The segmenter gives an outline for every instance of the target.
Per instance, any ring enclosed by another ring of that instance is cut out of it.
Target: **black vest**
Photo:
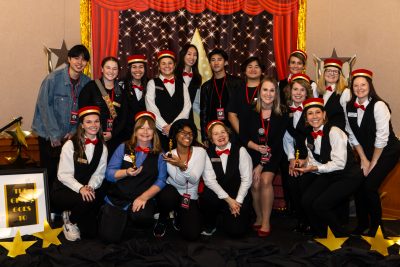
[[[221,161],[214,161],[211,159],[221,159],[216,153],[214,145],[207,149],[207,152],[211,160],[213,168],[217,178],[218,183],[228,194],[231,198],[236,198],[241,182],[241,177],[239,167],[239,163],[240,159],[239,155],[240,147],[233,144],[231,144],[230,154],[228,158],[226,169],[226,173],[224,173],[223,168]]]
[[[179,115],[182,110],[184,106],[183,83],[181,79],[175,79],[175,93],[171,97],[163,83],[160,78],[154,78],[155,88],[155,103],[159,110],[162,115],[163,119],[169,124],[173,122],[175,118]]]
[[[332,126],[334,126],[329,123],[327,125],[326,123],[323,129],[324,135],[322,136],[321,143],[320,155],[316,154],[314,151],[315,147],[314,143],[314,139],[311,134],[311,131],[310,132],[307,136],[307,145],[312,153],[315,160],[323,164],[325,164],[329,161],[331,161],[331,152],[332,148],[330,142],[329,134]],[[350,146],[348,142],[347,143],[347,161],[344,170],[345,170],[351,167],[356,163]]]
[[[325,104],[325,108],[327,117],[330,124],[336,126],[342,130],[343,131],[345,131],[345,116],[343,108],[340,103],[340,99],[341,95],[340,95],[335,92],[333,92],[326,103]]]
[[[360,126],[358,126],[357,121],[357,117],[352,117],[348,116],[349,113],[357,114],[357,108],[354,107],[354,102],[349,102],[346,109],[348,113],[347,115],[349,124],[357,140],[363,148],[365,154],[368,159],[371,160],[375,148],[376,128],[376,122],[374,116],[374,108],[377,101],[375,99],[371,99],[365,110]],[[392,125],[390,120],[389,125],[389,135],[387,144],[383,150],[382,154],[385,155],[389,154],[390,152],[394,152],[398,148],[399,142],[393,131]]]
[[[304,160],[307,156],[307,149],[305,143],[306,137],[308,132],[309,134],[310,130],[310,127],[306,127],[305,120],[303,114],[302,114],[295,128],[293,125],[293,116],[290,116],[287,130],[289,134],[293,137],[294,141],[294,145],[295,153],[298,149],[299,151],[299,158]]]
[[[136,176],[128,176],[118,180],[114,183],[111,184],[107,195],[112,204],[116,206],[123,207],[131,203],[139,196],[145,191],[153,185],[157,178],[158,174],[158,154],[148,153],[147,156],[142,165],[142,171]],[[132,166],[132,163],[127,161],[123,160],[121,167],[121,169],[127,169]],[[125,146],[124,154],[130,155],[129,149]]]

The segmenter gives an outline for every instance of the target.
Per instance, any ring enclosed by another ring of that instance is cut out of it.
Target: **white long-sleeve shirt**
[[[75,179],[74,174],[74,161],[73,157],[74,151],[74,147],[72,141],[68,140],[63,146],[61,151],[60,160],[58,168],[58,180],[66,186],[72,190],[78,193],[80,189],[83,185]],[[96,189],[100,187],[104,179],[107,163],[107,157],[108,153],[107,148],[104,144],[103,147],[103,152],[99,163],[95,171],[89,180],[88,184],[91,188]],[[89,165],[92,159],[95,147],[93,144],[86,144],[85,147],[85,154]]]

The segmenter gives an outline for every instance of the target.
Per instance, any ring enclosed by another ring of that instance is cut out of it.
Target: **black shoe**
[[[165,234],[167,225],[166,222],[162,222],[158,220],[155,225],[153,230],[153,234],[156,238],[160,238],[164,236]]]
[[[366,235],[367,235],[368,231],[368,227],[358,226],[351,232],[351,235],[355,236]]]

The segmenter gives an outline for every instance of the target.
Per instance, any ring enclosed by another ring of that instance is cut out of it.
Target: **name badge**
[[[155,86],[156,91],[157,90],[159,90],[163,91],[164,89],[164,88],[159,86]]]
[[[113,105],[117,107],[121,107],[121,104],[117,102],[115,102],[114,100]]]
[[[347,116],[348,114],[348,117],[354,117],[354,118],[358,117],[358,114],[355,112],[348,112]]]
[[[210,158],[211,162],[221,162],[221,158],[211,158],[211,160]]]
[[[87,160],[83,158],[77,158],[77,161],[80,163],[84,164],[88,164],[88,160]]]
[[[131,155],[125,154],[123,160],[128,162],[132,163],[132,158],[129,156]]]
[[[225,117],[224,108],[217,108],[216,111],[217,115],[217,119],[223,121],[221,120],[225,120]]]

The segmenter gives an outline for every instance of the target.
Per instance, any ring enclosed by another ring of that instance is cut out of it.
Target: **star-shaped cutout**
[[[348,238],[336,238],[329,227],[328,225],[327,234],[327,238],[317,238],[314,240],[318,242],[321,244],[326,247],[331,251],[335,250],[340,249],[342,245]]]
[[[56,68],[63,64],[68,62],[68,50],[66,46],[65,40],[64,39],[62,45],[61,49],[51,48],[49,48],[53,54],[54,53],[58,58],[58,62],[57,60]]]
[[[7,257],[8,256],[13,258],[17,256],[26,254],[26,249],[33,245],[36,241],[23,241],[20,234],[20,231],[18,230],[12,242],[0,242],[0,245],[7,249],[8,251]]]
[[[386,256],[388,255],[388,250],[386,249],[396,243],[395,242],[394,240],[385,239],[382,232],[381,227],[379,226],[376,232],[375,237],[363,236],[361,237],[368,242],[371,246],[370,250],[374,250],[381,254],[381,255]]]
[[[45,231],[32,234],[32,235],[37,237],[43,240],[42,248],[46,248],[50,246],[50,244],[60,245],[61,243],[57,236],[63,231],[62,227],[60,228],[52,229],[47,220],[45,220],[44,223],[44,230]]]
[[[335,48],[334,47],[332,53],[330,57],[321,57],[321,58],[323,61],[328,58],[333,58],[341,60],[342,62],[346,62],[351,60],[351,57],[340,57],[338,56]]]

